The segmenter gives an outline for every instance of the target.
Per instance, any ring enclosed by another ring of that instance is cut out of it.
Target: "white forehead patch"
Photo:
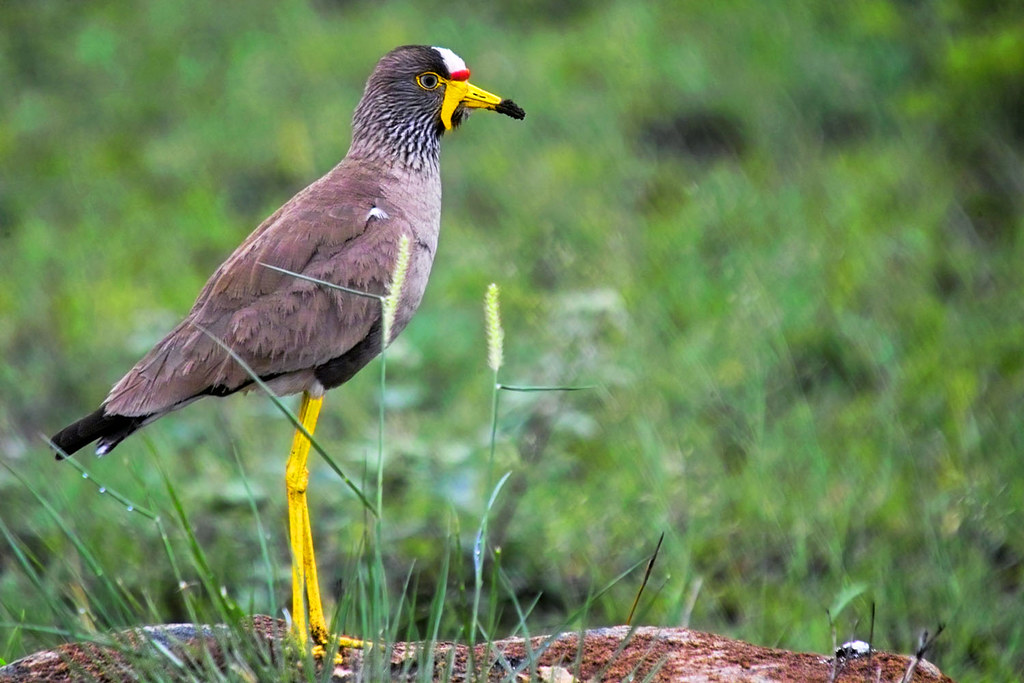
[[[432,49],[439,53],[443,60],[450,74],[453,74],[460,71],[467,70],[467,66],[461,57],[448,48],[433,46]]]

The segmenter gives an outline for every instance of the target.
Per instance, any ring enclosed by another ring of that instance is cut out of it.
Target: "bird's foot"
[[[340,636],[326,643],[338,647],[332,660],[335,666],[343,664],[345,659],[343,652],[347,649],[365,649],[368,645],[365,641],[345,636]],[[323,661],[327,655],[327,650],[324,644],[315,644],[311,651],[314,658],[319,661]]]

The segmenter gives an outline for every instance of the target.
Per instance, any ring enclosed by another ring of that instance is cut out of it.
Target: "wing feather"
[[[267,268],[264,264],[370,293],[382,294],[392,269],[400,235],[410,228],[396,208],[386,207],[390,219],[383,222],[368,219],[368,211],[382,202],[379,180],[350,167],[346,172],[343,162],[264,221],[209,278],[188,316],[116,384],[105,401],[106,413],[131,416],[160,413],[214,388],[228,392],[248,384],[251,377],[209,335],[222,340],[262,378],[313,368],[345,353],[368,334],[380,315],[378,301],[333,289]]]

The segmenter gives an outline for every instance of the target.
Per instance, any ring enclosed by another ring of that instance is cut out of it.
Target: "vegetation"
[[[438,2],[63,3],[0,4],[0,354],[0,658],[8,661],[62,639],[144,623],[233,619],[242,613],[281,613],[288,577],[283,470],[292,426],[264,395],[204,401],[144,429],[107,458],[78,457],[92,478],[120,496],[104,495],[72,465],[55,463],[40,438],[96,406],[112,383],[186,311],[208,274],[261,219],[345,154],[350,114],[376,58],[396,44],[419,42],[449,46],[468,60],[476,84],[516,100],[528,111],[523,123],[480,114],[444,143],[445,203],[441,246],[423,307],[387,356],[382,524],[376,525],[334,471],[314,460],[309,496],[325,595],[341,605],[342,627],[357,636],[383,624],[393,637],[470,638],[474,603],[491,635],[623,623],[657,537],[667,534],[635,621],[719,632],[765,645],[824,652],[833,645],[825,609],[834,615],[840,640],[867,636],[871,603],[877,605],[876,647],[911,652],[921,629],[947,625],[930,658],[957,680],[1013,680],[1024,668],[1024,269],[1024,11],[1016,4],[967,0],[687,3],[606,0],[454,6]],[[377,478],[379,374],[371,368],[328,397],[317,436],[344,472],[372,492]],[[492,280],[501,286],[505,339],[500,381],[519,385],[596,385],[586,392],[501,392],[492,461],[491,391],[481,300]],[[482,597],[475,594],[474,542],[496,482],[508,471],[491,510]],[[640,567],[598,597],[598,590],[640,562]]]

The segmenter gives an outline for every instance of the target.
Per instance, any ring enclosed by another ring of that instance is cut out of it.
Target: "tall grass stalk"
[[[495,453],[499,394],[500,385],[498,379],[498,373],[503,363],[504,349],[504,331],[502,327],[500,314],[499,289],[497,283],[491,283],[486,290],[484,306],[488,364],[493,374],[493,378],[491,394],[491,402],[490,447],[486,485],[489,490],[493,479],[493,469]]]
[[[486,486],[489,491],[492,485],[497,433],[499,386],[498,373],[503,363],[504,345],[504,333],[501,323],[500,312],[499,289],[497,283],[491,283],[485,292],[484,305],[485,327],[488,365],[493,374],[490,425],[490,439]],[[485,634],[479,624],[479,612],[483,580],[483,565],[487,542],[490,512],[502,487],[512,473],[505,474],[493,489],[483,512],[473,548],[474,584],[469,645],[475,644],[478,633],[489,639],[489,631]],[[472,649],[470,655],[470,668],[474,666]]]
[[[407,235],[403,234],[400,239],[396,261],[386,296],[381,298],[382,332],[380,358],[380,370],[377,475],[377,529],[379,533],[382,519],[383,499],[383,470],[386,397],[386,350],[392,341],[392,332],[409,264],[410,252],[410,241]],[[381,540],[378,532],[377,542]]]
[[[277,409],[285,415],[297,430],[301,432],[310,442],[312,447],[324,460],[353,492],[364,506],[376,516],[377,511],[363,492],[339,467],[320,444],[298,419],[298,418],[237,353],[217,337],[201,326],[196,326],[234,359],[243,368],[253,381],[271,400]],[[338,288],[348,291],[345,287]]]
[[[392,641],[392,624],[389,594],[383,556],[383,504],[386,413],[386,380],[387,374],[386,351],[393,339],[393,330],[408,270],[411,246],[408,236],[403,234],[400,239],[395,263],[386,295],[379,299],[381,310],[381,345],[379,361],[378,445],[376,475],[376,517],[373,522],[372,551],[372,560],[364,590],[368,599],[369,618],[364,626],[364,638],[370,638],[379,643],[382,638],[387,642]],[[384,671],[388,651],[387,647],[372,647],[364,656],[364,666],[368,666],[371,674]]]
[[[520,391],[544,391],[577,390],[586,387],[538,386],[524,387],[503,385],[498,375],[504,361],[504,344],[505,336],[500,313],[500,291],[497,283],[491,283],[485,292],[484,302],[485,333],[487,348],[487,362],[492,374],[489,456],[486,482],[490,495],[483,511],[473,547],[474,582],[469,643],[471,648],[469,653],[470,671],[474,670],[474,652],[472,648],[478,636],[482,636],[489,644],[493,636],[493,628],[497,618],[496,594],[497,582],[492,580],[492,597],[489,610],[488,629],[480,625],[480,605],[483,586],[483,566],[487,555],[489,522],[491,512],[502,488],[513,473],[508,472],[492,487],[494,472],[499,412],[499,398],[501,390]],[[500,549],[494,549],[493,577],[502,575],[500,565]],[[521,624],[525,625],[524,615],[520,614]]]

